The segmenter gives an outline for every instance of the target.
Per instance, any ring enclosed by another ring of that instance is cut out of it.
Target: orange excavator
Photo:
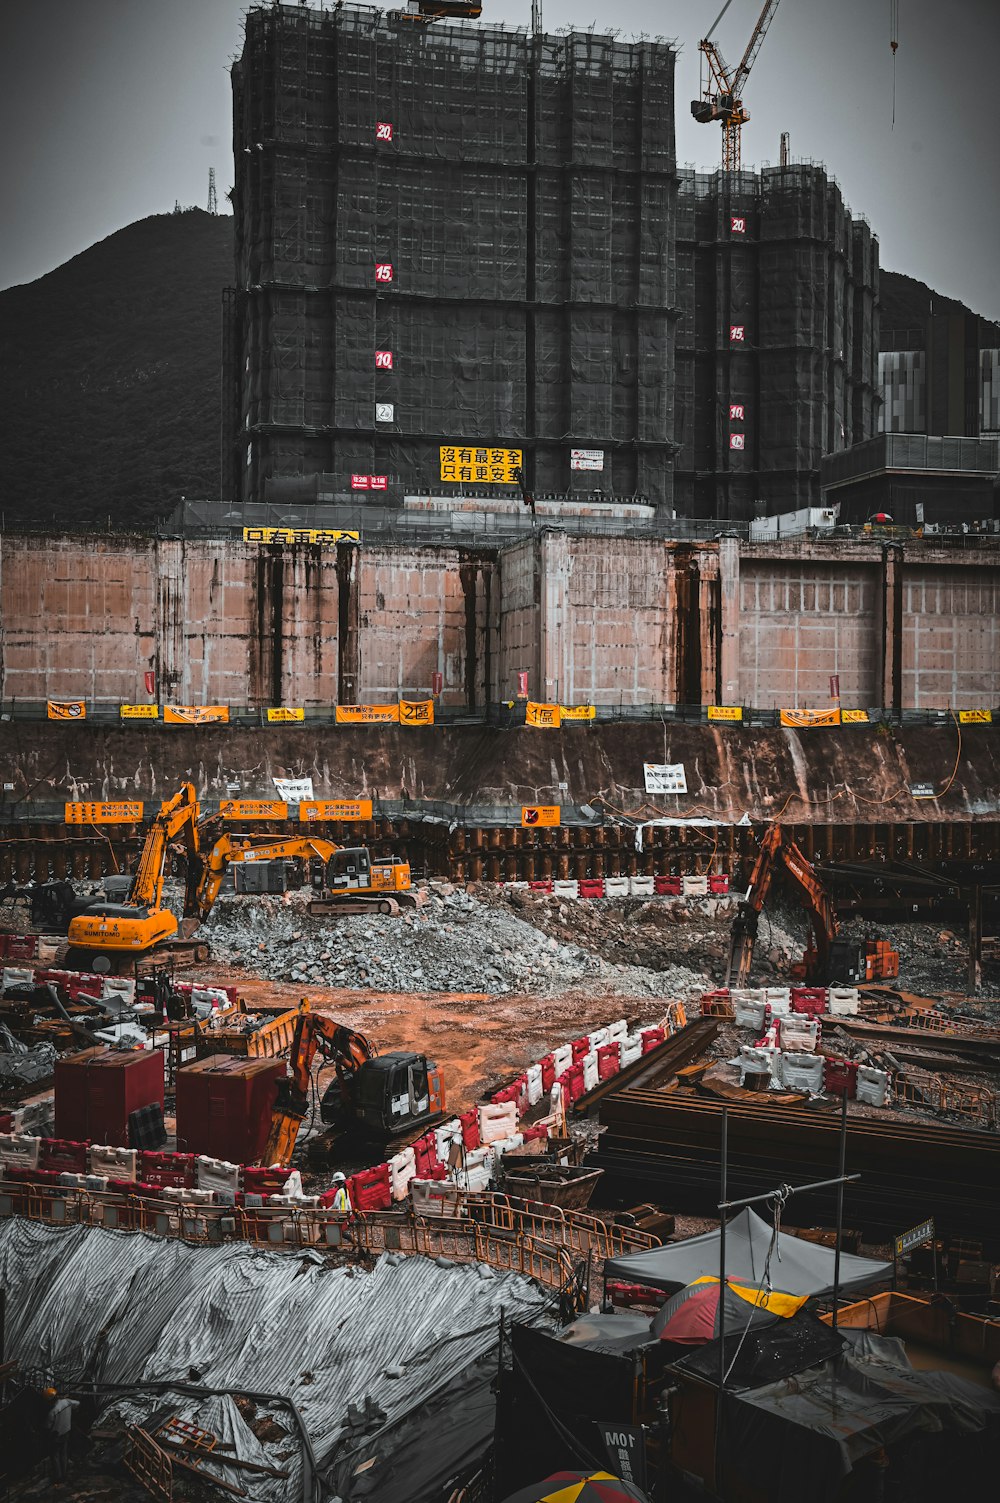
[[[732,928],[731,945],[725,984],[744,987],[749,979],[760,917],[779,862],[795,884],[813,930],[802,961],[792,971],[793,978],[811,984],[854,984],[898,977],[899,955],[884,942],[872,940],[854,942],[844,937],[833,903],[811,863],[793,841],[785,839],[780,823],[773,823],[764,835],[745,898],[740,903]]]
[[[289,1076],[280,1083],[263,1162],[289,1164],[302,1121],[307,1115],[313,1068],[317,1054],[336,1067],[336,1077],[323,1095],[320,1110],[322,1121],[383,1142],[418,1135],[445,1116],[445,1092],[438,1067],[423,1055],[398,1050],[379,1057],[376,1049],[365,1037],[321,1013],[313,1013],[303,1001],[296,1023],[290,1053]]]

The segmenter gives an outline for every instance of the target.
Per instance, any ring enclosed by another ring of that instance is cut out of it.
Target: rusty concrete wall
[[[827,556],[824,562],[805,555],[783,563],[779,558],[741,559],[739,595],[739,694],[743,703],[763,708],[823,706],[830,702],[830,676],[839,674],[842,705],[863,708],[881,703],[882,617],[881,575],[877,560],[845,566]]]
[[[1000,703],[1000,570],[957,566],[954,561],[922,563],[908,559],[904,568],[902,588],[902,699],[906,707],[931,708],[994,706]]]
[[[544,694],[541,641],[540,562],[537,543],[532,539],[502,549],[497,566],[497,595],[495,609],[497,644],[497,665],[494,692],[496,698],[504,700],[515,698],[518,688],[518,673],[527,670],[529,695],[540,700]]]
[[[563,650],[552,666],[561,684],[560,698],[568,704],[624,704],[648,702],[673,702],[675,690],[673,587],[675,577],[669,545],[628,540],[562,539],[546,538],[550,555],[558,541],[564,544],[556,569],[546,557],[546,583],[561,583],[559,609],[564,621],[560,644]]]
[[[483,639],[481,570],[453,548],[373,548],[359,550],[358,574],[360,653],[361,672],[358,702],[389,702],[400,696],[421,697],[431,691],[434,672],[441,672],[443,680],[442,705],[463,705],[484,702],[483,667],[485,648]],[[474,694],[469,677],[478,678]],[[477,595],[480,618],[477,624]]]

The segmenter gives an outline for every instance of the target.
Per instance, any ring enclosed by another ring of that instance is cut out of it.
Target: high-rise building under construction
[[[799,166],[705,176],[677,175],[674,141],[674,51],[666,41],[627,42],[591,31],[552,37],[468,22],[424,24],[407,15],[351,5],[322,11],[284,5],[249,10],[243,54],[234,67],[236,287],[226,298],[223,473],[227,501],[370,503],[393,507],[412,495],[518,496],[517,479],[533,494],[643,498],[666,514],[735,518],[819,503],[819,458],[875,432],[877,243],[820,168]]]

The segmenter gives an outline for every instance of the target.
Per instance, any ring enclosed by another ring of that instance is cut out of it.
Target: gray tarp
[[[720,1231],[714,1231],[687,1240],[608,1261],[605,1265],[606,1278],[638,1283],[673,1292],[706,1275],[719,1276]],[[779,1232],[770,1267],[771,1288],[795,1295],[819,1296],[833,1290],[835,1251]],[[772,1235],[772,1227],[747,1207],[726,1225],[726,1276],[755,1287],[761,1282]],[[842,1253],[840,1268],[840,1287],[842,1291],[874,1284],[892,1276],[892,1264]]]

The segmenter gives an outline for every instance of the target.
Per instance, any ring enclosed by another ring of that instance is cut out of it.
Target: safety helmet
[[[332,1183],[346,1183],[346,1178],[342,1172],[338,1171],[332,1175]]]
[[[48,1386],[43,1391],[43,1396],[48,1399],[53,1400],[57,1397],[57,1391],[55,1387]]]

